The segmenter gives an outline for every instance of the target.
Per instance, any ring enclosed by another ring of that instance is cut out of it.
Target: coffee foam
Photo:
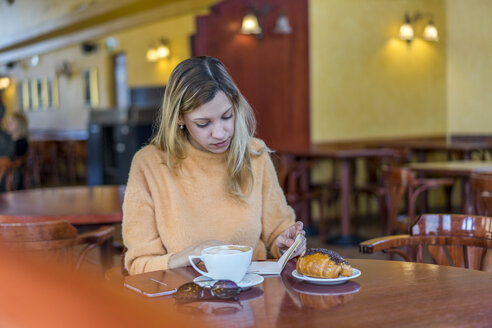
[[[236,254],[244,252],[248,252],[251,248],[246,246],[218,246],[205,250],[204,253],[211,254]]]

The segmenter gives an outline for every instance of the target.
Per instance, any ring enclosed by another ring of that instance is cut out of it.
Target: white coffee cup
[[[215,246],[203,249],[200,256],[189,256],[189,260],[194,269],[201,274],[215,280],[231,280],[237,283],[243,279],[248,269],[251,262],[253,252],[253,248],[249,246],[235,245],[223,245],[219,246]],[[195,259],[199,259],[203,261],[208,272],[204,272],[197,267],[193,261]]]

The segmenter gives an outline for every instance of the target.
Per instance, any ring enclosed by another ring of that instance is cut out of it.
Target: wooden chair
[[[473,172],[470,176],[470,189],[474,212],[479,215],[492,216],[492,174],[481,173],[477,172]]]
[[[5,191],[10,191],[9,178],[10,173],[12,164],[10,159],[11,158],[2,156],[1,158],[0,156],[0,185],[3,185],[2,189]]]
[[[0,218],[0,247],[13,249],[28,252],[37,252],[41,255],[54,257],[59,260],[74,266],[75,270],[79,269],[87,254],[90,250],[100,245],[111,238],[114,233],[114,227],[110,226],[103,226],[96,230],[79,234],[74,226],[67,222],[48,217],[29,222],[19,217],[2,215]],[[73,248],[80,245],[84,245],[79,255],[74,259]]]
[[[395,149],[395,154],[391,156],[376,157],[363,159],[363,166],[365,181],[361,184],[354,183],[353,189],[356,211],[360,217],[362,213],[359,199],[361,195],[366,195],[367,204],[365,209],[369,209],[369,197],[374,197],[377,199],[379,210],[379,214],[385,223],[388,216],[386,202],[387,186],[384,182],[384,171],[396,167],[409,160],[409,151],[405,149]]]
[[[425,178],[417,178],[413,172],[406,168],[398,167],[396,168],[388,168],[383,171],[383,181],[385,189],[385,195],[384,193],[387,215],[385,225],[387,234],[407,232],[409,225],[415,220],[417,208],[416,207],[418,199],[423,193],[429,190],[453,185],[454,179],[440,178],[433,179]],[[407,213],[404,220],[399,220],[400,205],[406,196],[406,207]]]
[[[106,270],[105,275],[105,279],[109,281],[110,281],[123,285],[125,277],[130,275],[128,271],[125,267],[125,255],[127,251],[127,247],[123,247],[120,258],[120,262],[121,262],[120,266],[116,266]]]
[[[319,229],[319,234],[323,239],[325,236],[325,224],[327,220],[327,214],[326,207],[333,202],[334,196],[329,192],[335,188],[331,188],[326,184],[313,184],[311,181],[311,169],[320,162],[315,159],[298,158],[294,155],[285,153],[276,153],[271,157],[276,167],[279,182],[283,190],[289,205],[293,207],[299,220],[302,220],[306,229],[312,228],[311,215],[311,206],[312,202],[318,202],[320,214]]]
[[[438,214],[427,214],[421,216],[411,227],[409,235],[386,236],[365,241],[359,245],[360,252],[370,254],[382,251],[386,253],[394,253],[402,256],[405,261],[424,262],[425,255],[424,250],[426,249],[433,263],[441,265],[448,265],[492,272],[492,217],[468,215]]]
[[[25,188],[25,177],[27,169],[26,168],[27,158],[27,155],[17,158],[11,162],[10,167],[6,176],[6,181],[7,191],[19,190],[20,189]]]

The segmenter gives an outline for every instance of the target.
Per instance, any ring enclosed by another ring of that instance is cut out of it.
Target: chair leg
[[[446,186],[448,187],[444,187],[446,207],[447,214],[452,212],[452,190],[453,186]]]
[[[319,213],[320,213],[318,229],[321,242],[324,243],[326,242],[326,237],[327,239],[326,232],[327,234],[326,228],[327,218],[325,210],[325,206],[327,203],[327,199],[324,198],[326,197],[322,197],[319,201]]]
[[[106,239],[102,244],[101,243],[100,250],[101,260],[104,270],[106,270],[112,267],[113,265],[113,237]]]

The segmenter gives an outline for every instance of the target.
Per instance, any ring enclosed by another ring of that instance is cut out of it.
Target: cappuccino
[[[253,248],[249,246],[235,245],[225,245],[221,246],[215,246],[204,249],[201,253],[201,256],[189,256],[189,261],[196,271],[203,275],[218,281],[222,279],[231,280],[237,283],[243,279],[251,262]],[[200,259],[205,265],[207,272],[200,270],[193,261],[195,259]]]

